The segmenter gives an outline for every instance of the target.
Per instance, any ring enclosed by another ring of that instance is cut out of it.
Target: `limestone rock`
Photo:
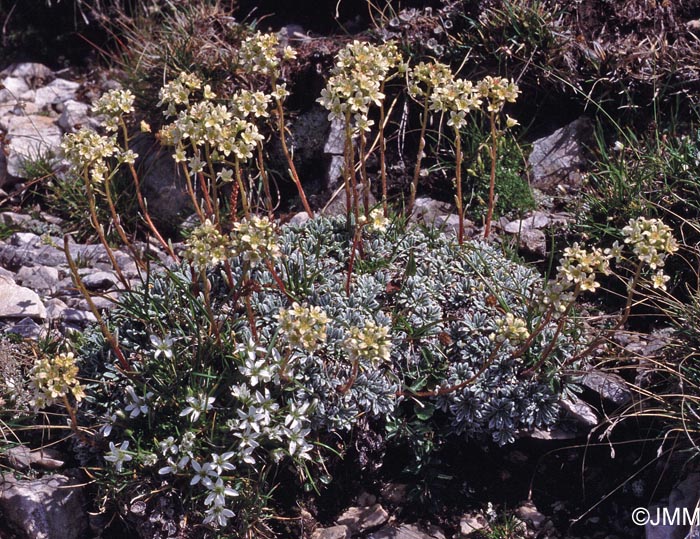
[[[365,507],[352,507],[348,509],[337,519],[336,523],[340,525],[346,525],[353,533],[360,532],[377,527],[387,522],[389,515],[379,503],[374,505]]]
[[[0,282],[0,318],[28,318],[46,319],[46,310],[39,296],[33,291],[27,288],[5,282]]]
[[[7,167],[8,174],[15,177],[23,177],[23,165],[25,161],[55,154],[60,145],[62,133],[52,117],[37,115],[7,115],[0,118],[0,126],[5,132],[8,146]]]
[[[560,407],[583,425],[588,427],[592,427],[597,425],[599,421],[598,415],[590,405],[574,395],[570,395],[560,400]]]
[[[192,203],[186,187],[186,180],[171,155],[171,151],[165,149],[149,134],[139,134],[133,140],[131,147],[139,156],[136,162],[136,168],[139,175],[142,194],[147,203],[149,213],[159,226],[174,229],[178,227],[188,215],[192,213]]]
[[[61,467],[65,464],[60,458],[58,452],[48,448],[35,450],[31,450],[29,447],[22,445],[7,449],[4,453],[4,457],[12,467],[18,470],[26,469],[32,466],[53,470]]]
[[[585,147],[592,134],[592,123],[588,118],[582,117],[557,130],[549,136],[536,140],[533,144],[531,153],[528,159],[528,163],[531,168],[531,186],[551,194],[558,186],[565,186],[573,190],[579,189],[581,181],[581,170],[585,165]]]
[[[33,480],[17,480],[10,474],[3,474],[0,480],[0,519],[23,539],[80,539],[87,529],[88,521],[84,507],[84,498],[81,490],[72,480],[63,475],[53,475]]]
[[[430,226],[443,227],[447,231],[457,233],[459,220],[454,207],[450,204],[426,197],[418,197],[415,201],[413,212],[410,219],[412,222],[424,224]],[[464,223],[466,236],[471,237],[475,235],[476,231],[476,227],[473,222],[465,218]]]
[[[547,227],[551,223],[551,218],[546,213],[539,211],[535,211],[527,217],[507,223],[503,229],[508,233],[513,234],[517,234],[526,229],[539,229]]]
[[[30,88],[24,78],[18,77],[6,77],[1,81],[2,87],[0,90],[0,103],[16,103],[21,95],[30,90]]]
[[[381,488],[381,496],[387,501],[393,504],[400,504],[405,501],[408,493],[409,486],[404,483],[395,483],[388,483]]]
[[[428,530],[423,530],[414,525],[404,524],[397,527],[393,526],[387,526],[376,532],[368,535],[366,539],[445,539],[445,535],[439,528],[432,526]]]
[[[477,536],[477,533],[481,532],[485,532],[490,528],[486,519],[480,512],[475,514],[467,514],[461,517],[460,522],[460,535],[463,537]]]
[[[19,226],[28,222],[32,220],[31,216],[29,215],[6,211],[0,213],[0,223],[6,226],[10,227],[14,227]]]
[[[632,399],[632,394],[625,380],[616,374],[593,370],[584,375],[581,381],[583,385],[596,392],[604,399],[610,401],[618,406],[622,406]]]
[[[80,87],[79,83],[59,78],[57,78],[45,86],[38,88],[35,92],[33,101],[39,109],[49,109],[53,105],[71,100],[75,100],[77,91]]]
[[[25,62],[23,63],[14,64],[5,70],[3,73],[10,77],[19,78],[23,79],[31,87],[43,86],[47,82],[53,79],[55,76],[52,70],[44,64],[31,62]]]
[[[119,280],[115,272],[109,271],[96,271],[89,269],[81,274],[81,278],[83,283],[87,289],[92,291],[99,290],[106,290],[116,285],[119,281]]]
[[[20,336],[25,339],[31,339],[38,340],[46,335],[46,330],[43,326],[38,324],[32,319],[27,317],[22,319],[7,330],[7,333],[15,334]]]
[[[646,539],[686,539],[695,535],[688,535],[688,527],[679,522],[664,522],[662,517],[658,523],[657,518],[666,509],[672,517],[676,510],[680,511],[687,510],[692,515],[700,499],[700,473],[691,473],[673,489],[669,497],[668,502],[653,506],[648,509],[648,515],[651,521],[646,523],[645,528]],[[657,522],[656,527],[650,522]]]
[[[348,527],[344,525],[338,525],[325,528],[318,528],[314,531],[312,535],[312,539],[350,539],[351,535],[350,531]]]
[[[17,273],[15,279],[18,284],[26,287],[38,292],[53,293],[59,280],[59,271],[55,267],[45,266],[31,266],[33,267],[22,266]]]
[[[529,525],[532,529],[539,530],[544,524],[547,519],[547,517],[537,510],[536,506],[531,501],[527,501],[516,509],[515,513],[518,517]]]
[[[63,109],[57,123],[64,131],[68,132],[76,130],[81,126],[87,126],[92,124],[92,120],[89,115],[90,108],[88,104],[71,99],[63,103]]]

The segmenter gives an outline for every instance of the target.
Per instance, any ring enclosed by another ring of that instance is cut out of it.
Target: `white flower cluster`
[[[246,71],[265,75],[275,77],[279,74],[279,68],[281,60],[290,60],[296,57],[294,49],[288,46],[280,47],[278,35],[271,33],[262,33],[258,31],[253,35],[246,38],[241,44],[239,50],[239,61],[241,65]]]
[[[165,84],[161,89],[159,93],[160,100],[157,106],[167,105],[167,109],[164,113],[166,117],[175,116],[177,113],[177,106],[187,106],[194,92],[202,89],[202,81],[194,74],[185,72],[181,72],[177,78]],[[215,97],[208,85],[204,87],[204,98],[211,99]]]
[[[162,127],[161,136],[164,143],[175,146],[174,159],[178,162],[187,161],[186,149],[189,145],[194,151],[194,157],[190,159],[190,170],[193,175],[202,171],[205,163],[201,150],[207,147],[208,157],[214,162],[220,162],[232,155],[240,161],[246,161],[253,156],[252,151],[263,138],[255,124],[247,119],[251,116],[256,117],[266,116],[270,97],[260,92],[238,91],[232,98],[229,105],[211,101],[216,97],[207,84],[202,87],[202,82],[195,76],[183,72],[174,80],[164,86],[160,93],[160,105],[168,105],[165,113],[166,117],[175,117],[172,123]],[[203,90],[201,99],[191,102],[195,91]]]
[[[513,103],[516,101],[520,91],[517,85],[511,80],[501,77],[487,76],[479,82],[477,86],[477,90],[480,96],[487,101],[487,112],[500,112],[506,102]]]
[[[389,362],[391,355],[391,340],[389,334],[390,327],[386,326],[380,325],[371,320],[366,320],[363,328],[355,327],[351,327],[345,343],[346,349],[352,359],[364,359],[375,365]]]
[[[402,58],[395,43],[386,43],[379,46],[356,40],[339,51],[331,76],[317,101],[325,108],[329,110],[329,120],[336,119],[345,120],[349,118],[354,119],[356,131],[368,131],[374,122],[367,117],[372,104],[380,107],[386,95],[381,91],[383,83],[389,78],[391,71],[401,65]]]
[[[247,342],[236,345],[236,353],[242,363],[238,367],[240,373],[246,378],[251,387],[270,382],[275,376],[279,359],[279,352],[275,349],[272,350],[273,360],[272,364],[266,357],[267,350],[259,346],[250,338]]]
[[[274,258],[279,255],[279,251],[274,223],[267,216],[260,217],[254,215],[234,224],[231,234],[231,248],[234,255],[240,255],[254,267],[258,265],[264,258]]]
[[[272,397],[268,388],[253,391],[245,384],[231,386],[231,394],[240,404],[236,410],[237,418],[229,420],[227,424],[233,435],[238,439],[237,456],[241,461],[254,466],[258,461],[257,450],[267,441],[286,444],[288,456],[297,459],[309,459],[313,447],[307,439],[311,431],[308,427],[308,415],[311,403],[307,401],[301,404],[291,401],[285,410]]]
[[[217,228],[208,219],[202,224],[195,228],[187,239],[185,243],[186,248],[184,254],[185,258],[191,262],[197,270],[202,270],[206,268],[215,266],[227,259],[229,255],[230,241],[228,237],[221,234]]]
[[[122,162],[134,162],[137,156],[132,152],[123,152],[116,142],[116,136],[107,136],[101,135],[88,128],[81,128],[78,132],[66,134],[61,143],[63,154],[70,164],[71,168],[77,175],[82,176],[87,173],[90,180],[95,183],[102,183],[110,174],[110,166],[108,159],[115,158]]]
[[[621,230],[625,238],[624,242],[631,245],[633,252],[637,257],[639,261],[644,263],[651,269],[657,271],[652,278],[652,284],[654,288],[666,289],[666,282],[670,279],[663,271],[666,257],[678,250],[678,245],[669,226],[658,219],[648,219],[641,217],[629,220],[629,224]]]
[[[51,405],[64,395],[71,394],[79,402],[84,396],[83,388],[77,378],[78,371],[73,352],[61,353],[51,357],[44,357],[36,361],[29,374],[30,382],[30,388],[34,391],[33,403],[36,408],[43,408]]]
[[[92,108],[92,112],[97,115],[101,115],[105,116],[102,125],[109,132],[114,132],[118,130],[119,126],[119,122],[122,115],[134,112],[134,101],[135,97],[130,90],[124,90],[119,89],[109,91],[100,97],[94,104]]]
[[[313,306],[309,307],[295,302],[290,308],[280,310],[278,317],[281,332],[284,336],[291,347],[297,347],[310,352],[314,351],[320,346],[326,342],[326,330],[329,319],[325,312],[318,306]]]
[[[503,343],[508,341],[512,344],[519,344],[525,342],[530,336],[526,321],[521,318],[515,316],[510,312],[500,319],[496,323],[497,327],[495,333],[490,336],[498,343]]]
[[[466,125],[466,115],[470,112],[481,109],[482,101],[486,102],[488,112],[500,112],[506,102],[515,102],[519,93],[519,89],[513,81],[500,77],[487,76],[475,85],[467,80],[454,77],[447,65],[437,62],[428,63],[422,61],[409,71],[408,84],[409,94],[415,98],[428,98],[431,110],[449,113],[447,124],[458,130]],[[517,126],[517,121],[508,116],[507,127]]]
[[[380,208],[376,208],[371,211],[368,218],[363,213],[359,219],[361,225],[364,225],[367,230],[372,233],[377,232],[385,232],[390,224],[390,220],[384,216],[383,210]]]
[[[159,469],[158,473],[162,475],[181,474],[191,473],[190,486],[199,485],[205,489],[204,505],[207,507],[203,523],[224,527],[235,514],[228,506],[228,498],[239,496],[239,492],[226,481],[228,473],[236,469],[231,460],[236,454],[230,450],[221,454],[215,453],[209,453],[209,460],[201,461],[195,458],[195,434],[188,430],[183,436],[179,445],[171,435],[159,443],[160,455],[167,460],[168,465]]]
[[[589,251],[583,248],[576,242],[571,247],[567,247],[564,251],[564,256],[558,269],[559,274],[558,278],[566,283],[579,286],[581,291],[595,291],[600,285],[596,279],[596,273],[609,274],[610,270],[609,262],[611,255],[598,248],[594,248]]]

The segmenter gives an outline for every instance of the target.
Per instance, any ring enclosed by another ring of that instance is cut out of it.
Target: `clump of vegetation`
[[[231,63],[262,86],[258,89],[239,88],[229,94],[211,86],[203,73],[178,72],[157,94],[167,122],[158,133],[182,171],[197,219],[183,246],[176,248],[159,233],[141,193],[129,125],[136,97],[128,90],[109,91],[94,106],[104,119],[101,132],[83,129],[64,138],[63,152],[82,188],[91,225],[106,249],[125,290],[108,317],[96,310],[66,247],[66,254],[76,286],[85,296],[99,322],[73,346],[54,354],[38,354],[29,376],[35,393],[32,405],[46,407],[64,422],[67,414],[81,465],[91,466],[101,504],[127,514],[138,501],[152,511],[164,504],[205,536],[266,534],[277,516],[293,516],[291,507],[275,492],[282,481],[295,493],[322,489],[352,443],[375,434],[414,453],[419,469],[442,439],[471,439],[505,446],[530,429],[548,429],[558,421],[560,400],[602,341],[628,321],[633,304],[667,287],[666,259],[679,249],[669,226],[657,218],[630,214],[618,225],[621,240],[606,248],[577,243],[565,249],[556,273],[548,281],[531,268],[508,259],[495,245],[464,238],[463,168],[482,181],[486,237],[494,214],[509,210],[506,186],[516,180],[499,172],[519,170],[505,131],[518,125],[503,109],[518,98],[519,88],[510,78],[487,76],[473,84],[439,62],[406,63],[396,44],[351,43],[341,50],[320,101],[345,128],[344,183],[347,212],[339,217],[314,217],[286,142],[284,62],[295,56],[275,35],[249,31],[230,53]],[[391,208],[384,180],[379,207],[370,205],[367,159],[375,149],[379,154],[381,180],[385,179],[386,82],[405,80],[407,93],[422,107],[419,144],[410,194],[411,205],[418,190],[429,117],[446,122],[455,163],[455,200],[460,220],[456,239],[439,231],[410,225]],[[265,127],[276,129],[308,222],[278,225],[264,157]],[[166,264],[147,261],[126,232],[113,194],[120,173],[132,180],[142,220],[170,258]],[[619,317],[584,332],[577,306],[581,298],[600,289],[603,274],[624,283],[624,307]],[[143,272],[143,283],[136,287],[120,272],[107,231],[111,226]],[[485,124],[489,133],[475,143],[476,164],[469,163],[462,145],[472,119],[470,113]],[[493,537],[519,534],[519,522],[504,520]],[[519,204],[527,197],[512,187]]]
[[[697,201],[700,194],[700,184],[693,172],[700,161],[700,139],[694,130],[687,134],[666,134],[637,137],[629,130],[618,130],[619,139],[611,141],[598,132],[596,154],[586,178],[587,191],[583,199],[583,211],[580,216],[580,226],[591,240],[605,243],[619,237],[619,230],[628,220],[636,216],[662,217],[674,226],[685,231],[686,241],[690,242],[698,234],[692,225],[700,216],[700,209]]]

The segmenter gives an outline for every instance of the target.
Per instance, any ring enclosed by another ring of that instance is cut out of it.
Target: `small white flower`
[[[190,460],[190,457],[186,455],[181,458],[177,461],[171,458],[167,460],[168,465],[159,469],[158,472],[159,475],[165,475],[174,474],[183,471],[186,467]]]
[[[110,450],[104,457],[105,460],[113,463],[117,472],[121,472],[124,462],[131,461],[133,457],[127,453],[129,441],[123,441],[119,447],[117,448],[113,442],[109,443]]]
[[[186,402],[191,406],[186,407],[179,415],[181,417],[186,416],[190,416],[190,422],[196,422],[202,413],[205,413],[213,408],[211,407],[215,401],[215,397],[208,397],[201,393],[198,397],[191,396],[186,398]]]
[[[195,472],[190,482],[190,485],[194,485],[202,481],[205,485],[210,475],[218,476],[212,469],[211,464],[207,462],[202,465],[199,464],[199,462],[193,459],[191,462],[191,466]]]
[[[227,484],[226,485],[220,477],[215,483],[210,483],[209,487],[209,493],[205,499],[204,503],[208,506],[212,505],[218,505],[222,506],[225,505],[225,500],[226,496],[231,497],[235,497],[240,494],[234,489]]]
[[[211,466],[211,470],[217,474],[215,475],[221,475],[225,471],[229,471],[235,469],[235,465],[228,461],[236,454],[233,452],[227,452],[220,455],[215,453],[211,454],[212,461]]]
[[[206,515],[202,522],[205,524],[209,524],[213,523],[219,526],[223,527],[227,525],[229,519],[235,516],[234,512],[222,505],[215,505],[206,511]]]
[[[148,392],[143,397],[136,394],[135,389],[131,386],[127,386],[126,389],[127,396],[130,401],[125,408],[125,411],[133,418],[137,417],[141,414],[148,414],[149,408],[146,402],[153,396],[153,392]]]
[[[150,335],[149,339],[155,350],[154,356],[156,359],[162,354],[168,359],[172,359],[173,355],[172,347],[173,345],[173,340],[168,333],[163,339],[160,338],[156,335]]]
[[[117,418],[116,414],[112,414],[107,418],[107,422],[100,428],[100,432],[104,438],[108,438],[110,435],[113,427],[116,422]]]
[[[158,444],[162,454],[165,456],[174,455],[179,452],[179,448],[175,441],[174,436],[170,436]]]

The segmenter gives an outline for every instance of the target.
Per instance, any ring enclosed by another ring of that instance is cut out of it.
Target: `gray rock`
[[[315,106],[307,111],[298,115],[291,124],[287,144],[289,148],[293,153],[294,164],[303,183],[307,197],[327,187],[333,185],[332,180],[328,175],[328,167],[330,160],[326,150],[331,125],[327,118],[328,112],[320,106]],[[285,164],[283,170],[289,168]],[[281,159],[285,159],[282,154]]]
[[[63,313],[68,307],[65,302],[60,299],[56,298],[52,298],[47,300],[45,304],[47,316],[47,320],[59,320],[63,319]]]
[[[367,539],[445,539],[445,535],[439,528],[432,526],[425,530],[420,529],[416,526],[408,524],[404,524],[397,527],[393,526],[387,526],[376,532],[367,535]]]
[[[62,312],[62,317],[65,323],[76,325],[85,325],[89,323],[93,323],[97,321],[95,316],[91,312],[82,310],[74,309],[69,307]]]
[[[29,62],[14,64],[2,72],[11,77],[20,78],[26,81],[29,86],[34,87],[42,86],[47,82],[53,79],[55,76],[52,70],[44,64]]]
[[[139,156],[136,166],[140,181],[142,195],[146,200],[149,213],[158,225],[175,230],[193,210],[190,197],[187,192],[186,181],[178,166],[172,158],[171,151],[165,149],[149,134],[139,133],[132,142],[131,147]]]
[[[536,211],[524,218],[507,223],[504,228],[507,233],[516,234],[524,230],[533,229],[539,229],[547,227],[550,223],[551,219],[549,215],[540,211]]]
[[[486,519],[483,515],[479,513],[467,514],[461,517],[460,522],[460,536],[465,537],[469,537],[478,533],[476,532],[484,532],[488,531],[489,527],[488,521]]]
[[[21,95],[30,90],[30,88],[24,78],[18,77],[6,77],[1,81],[2,87],[0,91],[0,103],[16,103]]]
[[[21,470],[34,466],[45,469],[54,470],[63,466],[64,462],[60,459],[60,455],[58,452],[48,448],[33,450],[24,445],[21,445],[7,449],[2,455],[14,469]]]
[[[311,219],[308,214],[304,210],[303,212],[299,212],[294,215],[287,223],[293,226],[299,226],[304,224]]]
[[[56,154],[60,145],[62,132],[52,117],[37,115],[8,115],[0,118],[0,126],[6,133],[6,141],[8,153],[7,158],[7,171],[9,175],[16,177],[23,177],[23,166],[25,161],[52,156]]]
[[[583,376],[581,382],[583,385],[596,392],[604,399],[608,400],[618,406],[622,406],[632,399],[632,393],[624,379],[616,374],[593,370]]]
[[[63,109],[57,123],[64,131],[69,132],[76,130],[81,126],[87,126],[92,125],[92,120],[89,115],[90,108],[88,104],[77,101],[71,99],[63,103]]]
[[[88,269],[87,271],[81,272],[82,281],[86,288],[91,291],[102,290],[106,290],[116,285],[119,281],[116,273],[109,271],[96,271]]]
[[[515,514],[523,521],[528,524],[530,528],[537,530],[543,526],[547,519],[547,517],[538,511],[535,505],[530,501],[526,501],[521,506],[516,509]]]
[[[46,319],[46,310],[39,296],[33,291],[27,288],[5,282],[0,282],[0,318],[28,318]]]
[[[443,227],[446,231],[454,233],[458,232],[459,218],[454,212],[455,208],[450,204],[425,197],[418,197],[415,202],[413,212],[410,218],[410,222],[420,223],[430,226]],[[465,233],[466,237],[473,237],[477,231],[476,226],[469,219],[464,219]]]
[[[347,198],[344,189],[341,189],[327,204],[323,209],[321,213],[325,215],[333,216],[338,215],[345,215],[347,212]],[[358,198],[360,206],[360,212],[364,212],[363,195],[364,190],[362,186],[358,184]],[[371,208],[376,205],[376,200],[370,191],[369,196],[369,204]]]
[[[350,529],[344,525],[337,525],[326,528],[318,528],[314,531],[312,535],[312,539],[350,539],[351,535]]]
[[[337,184],[342,178],[344,164],[345,130],[344,122],[338,119],[334,119],[330,123],[325,144],[324,143],[323,151],[327,158],[328,165],[327,168],[327,181],[326,185],[331,186]]]
[[[91,299],[93,303],[98,310],[103,311],[111,309],[119,299],[119,294],[115,292],[110,292],[110,293],[93,296]],[[89,311],[91,309],[84,298],[80,298],[75,304],[75,308],[85,311]],[[132,285],[137,287],[137,284]]]
[[[0,282],[10,283],[15,284],[14,277],[14,273],[2,267],[0,267]]]
[[[599,421],[598,416],[592,406],[575,396],[570,395],[559,401],[560,407],[584,426],[593,427],[597,425]]]
[[[10,245],[21,248],[38,246],[41,242],[41,238],[37,235],[33,233],[21,232],[13,234],[10,238]]]
[[[30,318],[24,318],[7,330],[7,333],[15,334],[27,339],[39,340],[46,335],[46,329]]]
[[[65,266],[66,262],[62,239],[51,237],[42,237],[29,233],[15,233],[5,242],[0,242],[0,265],[10,269],[17,269],[23,266]],[[103,246],[99,244],[91,245],[76,244],[70,241],[69,248],[72,259],[79,265],[111,270],[111,264]],[[113,252],[119,265],[123,268],[134,266],[129,256],[118,250]],[[57,285],[60,289],[61,282]]]
[[[539,256],[545,257],[547,252],[547,242],[545,233],[541,230],[535,229],[523,229],[519,235],[519,247],[522,251]]]
[[[368,506],[372,506],[377,503],[377,498],[374,494],[364,491],[357,496],[355,503],[359,506],[364,507]]]
[[[24,266],[19,269],[16,275],[15,279],[18,284],[39,292],[46,293],[44,292],[53,293],[56,289],[59,279],[59,272],[56,267],[44,266],[34,266],[30,267]]]
[[[380,526],[388,521],[389,515],[379,503],[374,505],[365,507],[352,507],[348,509],[336,519],[336,524],[347,526],[352,533],[360,532]]]
[[[57,78],[45,86],[36,89],[33,100],[36,106],[45,110],[51,109],[53,105],[71,100],[75,100],[77,92],[80,87],[79,83],[59,78]]]
[[[528,163],[531,168],[531,185],[536,188],[546,193],[552,193],[560,186],[565,186],[576,191],[581,185],[581,171],[586,162],[585,147],[592,135],[593,130],[592,123],[588,118],[582,117],[557,130],[549,136],[536,140],[533,144],[531,153],[528,159]]]
[[[29,215],[6,211],[1,213],[0,214],[0,223],[6,226],[11,227],[16,227],[26,223],[32,220],[31,216]]]
[[[541,429],[537,428],[525,431],[521,431],[516,434],[516,438],[527,438],[550,441],[555,440],[572,440],[580,436],[574,431],[570,429],[566,429],[559,425],[556,425],[548,429]]]
[[[13,530],[23,539],[80,539],[88,528],[88,519],[84,507],[84,498],[79,486],[65,475],[53,475],[33,480],[17,480],[10,474],[3,474],[0,480],[0,512],[6,525]]]
[[[688,527],[681,522],[674,523],[664,522],[663,518],[659,519],[659,516],[663,516],[663,511],[667,510],[670,516],[675,516],[674,513],[677,509],[681,514],[684,509],[692,515],[700,500],[700,473],[692,473],[672,490],[667,503],[652,506],[647,510],[651,521],[645,524],[646,539],[686,539],[688,532]],[[654,521],[659,525],[651,525]]]

